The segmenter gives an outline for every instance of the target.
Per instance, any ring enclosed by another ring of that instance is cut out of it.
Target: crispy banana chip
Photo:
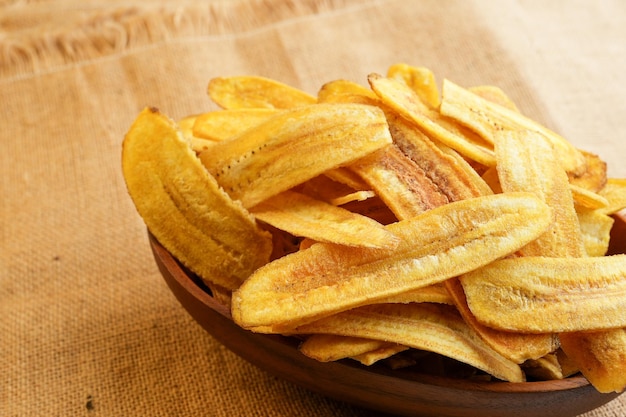
[[[394,249],[355,248],[323,243],[318,243],[305,250],[276,260],[258,269],[233,295],[232,314],[236,323],[245,328],[272,326],[278,331],[361,305],[370,304],[375,300],[436,283],[472,270],[515,251],[544,232],[551,219],[551,210],[535,197],[527,193],[508,193],[454,202],[428,211],[411,219],[390,224],[385,228],[400,238],[400,244]]]
[[[577,364],[583,374],[600,393],[621,392],[626,388],[626,330],[621,328],[598,332],[590,332],[568,333],[560,335],[562,349],[572,361]]]
[[[576,174],[568,172],[569,182],[574,185],[594,192],[598,192],[604,188],[607,182],[607,164],[597,155],[583,150],[579,150],[585,159],[585,170]]]
[[[371,99],[371,103],[377,101],[377,96],[370,89],[352,81],[339,79],[324,84],[318,92],[318,96],[317,98],[319,103],[351,102],[350,101],[349,97],[363,97],[364,100]],[[360,99],[354,102],[362,102]]]
[[[549,139],[558,151],[559,156],[556,160],[561,162],[564,169],[574,175],[581,174],[586,170],[586,161],[584,155],[571,144],[559,135],[533,120],[517,112],[485,99],[459,86],[448,80],[444,80],[443,87],[443,97],[441,107],[441,113],[458,121],[476,131],[485,139],[495,145],[497,142],[496,135],[503,130],[528,130],[538,132]]]
[[[565,378],[558,358],[556,354],[550,353],[538,359],[532,359],[525,362],[522,366],[522,368],[527,376],[540,380],[559,380]]]
[[[438,109],[440,104],[440,95],[434,74],[430,69],[423,67],[417,67],[402,63],[396,63],[388,68],[387,77],[393,79],[403,82],[415,92],[423,102],[433,109]]]
[[[581,235],[585,250],[586,256],[602,256],[606,255],[609,247],[611,231],[613,225],[615,221],[612,217],[598,210],[594,210],[583,208],[579,208],[576,210],[581,231]]]
[[[407,219],[435,207],[448,203],[448,199],[427,176],[424,171],[393,144],[391,144],[351,164],[349,168],[360,176],[388,206],[398,219]]]
[[[328,242],[351,246],[376,247],[395,247],[398,243],[398,238],[386,229],[379,223],[365,216],[360,215],[293,191],[285,191],[251,208],[250,211],[256,218],[277,228],[288,232],[295,236],[310,238],[320,242]]]
[[[350,357],[357,361],[366,366],[370,366],[377,362],[382,360],[387,359],[401,352],[407,351],[410,348],[408,347],[397,344],[387,343],[377,349],[357,355]]]
[[[438,145],[407,121],[398,115],[387,114],[389,127],[393,140],[397,147],[415,163],[448,201],[457,201],[469,198],[492,194],[491,189],[469,164],[453,150],[444,145]]]
[[[484,99],[489,101],[500,105],[512,111],[519,112],[517,105],[509,98],[503,90],[496,86],[488,85],[484,85],[480,86],[476,86],[468,88],[468,90]]]
[[[219,77],[211,79],[208,86],[208,95],[216,104],[225,109],[254,108],[288,109],[300,106],[313,104],[317,101],[315,97],[301,90],[275,80],[257,76],[232,76],[228,77]]]
[[[525,377],[518,364],[503,357],[486,345],[463,320],[454,308],[446,305],[420,303],[422,304],[389,304],[359,307],[298,327],[294,332],[306,334],[313,333],[322,333],[374,339],[386,341],[392,340],[401,345],[442,354],[480,369],[502,380],[514,382],[523,382]]]
[[[213,111],[198,115],[195,119],[192,129],[193,136],[213,141],[220,141],[229,139],[243,132],[264,122],[270,117],[275,115],[280,111],[275,109],[261,108],[239,108],[237,109]]]
[[[601,212],[607,214],[614,214],[626,208],[626,179],[610,178],[607,181],[606,186],[598,193],[608,201],[608,206],[602,209]]]
[[[484,325],[478,321],[468,306],[464,290],[458,278],[455,277],[445,281],[444,285],[453,299],[455,304],[461,315],[469,326],[493,349],[505,357],[519,364],[523,363],[528,360],[538,359],[552,352],[557,349],[559,345],[556,335],[548,334],[526,334],[517,332],[503,331]]]
[[[387,145],[392,142],[383,112],[375,107],[356,104],[317,104],[279,113],[254,129],[250,129],[230,140],[218,143],[199,155],[202,163],[231,197],[241,201],[244,207],[251,207],[272,196],[289,189],[327,171],[349,163]]]
[[[539,133],[528,131],[504,131],[496,135],[496,155],[498,162],[497,169],[501,187],[504,192],[520,191],[533,192],[553,209],[554,221],[549,231],[522,249],[521,254],[529,256],[580,256],[584,253],[577,216],[575,211],[573,199],[566,173],[555,161],[559,159],[559,155],[549,140]]]
[[[508,331],[539,333],[571,332],[626,327],[626,255],[574,258],[524,257],[499,260],[461,277],[470,310],[480,322],[487,326]]]
[[[591,209],[596,209],[607,208],[609,205],[609,201],[603,196],[597,193],[587,189],[574,184],[570,184],[569,187],[573,197],[575,203],[583,207]]]
[[[383,341],[364,338],[343,336],[339,335],[318,333],[307,336],[304,342],[300,343],[299,350],[306,356],[322,362],[329,362],[360,355],[380,348],[390,344]]]
[[[238,287],[255,269],[268,262],[271,250],[271,236],[259,228],[250,214],[221,190],[214,178],[208,174],[173,121],[160,114],[157,109],[145,109],[139,115],[124,138],[122,156],[122,167],[128,191],[139,213],[150,231],[176,258],[201,277],[231,290]]]
[[[495,158],[492,147],[474,133],[445,119],[440,113],[427,107],[412,89],[405,84],[393,79],[370,73],[368,80],[372,88],[384,103],[402,116],[413,122],[430,137],[457,151],[464,156],[486,166],[495,166]]]

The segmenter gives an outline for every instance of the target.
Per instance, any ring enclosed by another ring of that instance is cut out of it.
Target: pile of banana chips
[[[607,178],[606,165],[598,156],[579,149],[545,126],[523,115],[503,91],[493,86],[462,87],[444,79],[440,90],[431,70],[397,63],[385,75],[369,74],[367,86],[341,79],[325,83],[315,96],[271,79],[253,76],[220,77],[209,80],[208,95],[220,109],[174,121],[150,107],[140,113],[124,139],[122,155],[123,172],[130,196],[151,233],[182,263],[204,280],[219,301],[229,306],[235,323],[254,332],[298,335],[302,354],[324,362],[348,358],[367,364],[399,358],[407,352],[434,352],[469,366],[481,375],[512,382],[542,379],[561,379],[581,371],[599,392],[622,392],[626,384],[626,255],[606,255],[615,214],[626,206],[626,179]]]

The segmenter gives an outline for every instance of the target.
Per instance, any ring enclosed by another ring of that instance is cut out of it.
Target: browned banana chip
[[[498,260],[484,267],[464,275],[460,279],[463,285],[470,310],[479,321],[487,326],[507,331],[537,333],[572,332],[626,327],[626,254],[612,256],[575,258],[525,257]]]
[[[582,256],[583,248],[579,225],[567,176],[564,169],[558,164],[554,163],[560,156],[547,138],[538,133],[530,131],[504,131],[496,135],[496,155],[498,162],[497,169],[501,187],[504,192],[519,191],[531,192],[540,198],[553,209],[554,221],[549,231],[520,251],[522,254],[530,256]]]
[[[322,333],[374,339],[386,341],[392,340],[400,345],[441,354],[476,367],[502,380],[514,382],[522,382],[526,379],[518,364],[500,355],[483,342],[463,320],[454,307],[444,305],[420,303],[421,304],[389,304],[359,307],[298,327],[295,331],[299,333]]]
[[[230,290],[236,288],[257,268],[268,262],[271,250],[271,236],[257,226],[253,217],[238,203],[232,200],[219,186],[213,177],[207,173],[175,123],[154,109],[146,109],[141,112],[125,137],[123,145],[122,166],[127,188],[136,208],[150,231],[164,247],[191,270],[203,278]]]
[[[448,199],[427,176],[425,172],[393,144],[391,144],[353,163],[348,167],[363,179],[387,205],[398,219],[408,219],[429,209],[448,203]]]
[[[537,132],[548,138],[557,150],[559,155],[558,159],[565,170],[573,175],[581,175],[586,169],[586,161],[584,156],[581,152],[559,135],[533,120],[517,112],[485,99],[455,84],[448,80],[444,80],[443,87],[443,97],[441,107],[441,113],[458,121],[474,130],[494,145],[497,143],[496,135],[503,130],[527,130]]]
[[[395,247],[399,240],[379,223],[369,218],[344,209],[293,191],[284,191],[251,208],[250,211],[256,218],[277,228],[286,231],[295,236],[310,238],[320,242],[330,242],[350,246],[379,247]]]
[[[400,239],[399,245],[392,249],[357,248],[323,243],[313,245],[307,249],[276,260],[257,270],[234,295],[232,313],[235,322],[245,328],[274,326],[277,330],[296,326],[334,313],[439,282],[477,268],[515,251],[544,232],[551,220],[551,210],[535,197],[526,193],[508,193],[454,202],[428,211],[411,219],[390,224],[385,228]]]
[[[555,353],[551,353],[541,358],[527,361],[522,365],[522,368],[528,377],[540,380],[559,380],[564,378],[563,371],[557,356]]]
[[[492,194],[491,190],[482,178],[453,150],[443,145],[434,142],[404,118],[388,113],[387,118],[392,137],[397,147],[415,163],[448,201],[456,201],[477,196]]]
[[[387,145],[392,142],[384,114],[379,108],[357,104],[318,104],[281,112],[254,129],[249,129],[233,139],[217,143],[208,150],[199,154],[202,163],[231,197],[241,201],[245,207],[251,207],[272,196],[292,188],[327,171],[349,163]]]
[[[229,77],[219,77],[211,79],[208,86],[209,97],[217,104],[224,109],[255,108],[286,109],[313,104],[317,101],[315,97],[301,90],[275,80],[257,76],[231,76]]]

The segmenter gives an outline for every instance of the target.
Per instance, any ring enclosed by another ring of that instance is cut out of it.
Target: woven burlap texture
[[[384,73],[391,63],[402,62],[430,67],[439,78],[447,77],[462,85],[495,84],[504,89],[525,113],[556,129],[579,147],[597,152],[608,162],[610,175],[625,177],[626,126],[621,119],[625,112],[626,7],[621,1],[579,2],[575,5],[532,0],[491,2],[458,0],[409,2],[402,0],[227,0],[207,2],[179,1],[39,1],[0,1],[0,267],[0,415],[5,416],[208,416],[296,416],[371,416],[379,414],[331,400],[275,378],[241,360],[210,337],[185,313],[163,282],[149,250],[146,231],[127,194],[120,167],[121,140],[134,118],[145,106],[154,106],[174,118],[213,109],[206,94],[207,80],[218,75],[257,74],[275,78],[313,93],[326,81],[345,77],[365,85],[368,72]],[[626,399],[620,397],[586,417],[614,417],[626,415]]]

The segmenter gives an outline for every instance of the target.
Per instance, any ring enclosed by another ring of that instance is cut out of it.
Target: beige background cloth
[[[626,3],[622,1],[467,0],[348,0],[96,1],[0,1],[0,416],[238,416],[374,416],[371,412],[322,397],[261,372],[222,347],[187,315],[166,287],[154,263],[143,224],[126,193],[120,167],[121,138],[143,106],[155,106],[175,118],[212,109],[205,92],[209,78],[220,75],[253,74],[271,77],[315,93],[324,82],[343,77],[365,84],[368,72],[384,73],[388,66],[399,61],[431,68],[440,80],[446,76],[460,85],[494,84],[503,88],[526,114],[543,122],[580,147],[598,153],[609,163],[609,175],[626,178],[626,99]],[[626,396],[584,416],[613,417],[626,415]]]

